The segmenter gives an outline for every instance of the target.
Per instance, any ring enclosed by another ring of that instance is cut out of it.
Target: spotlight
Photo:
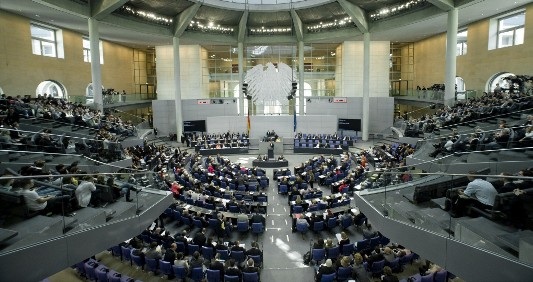
[[[247,96],[245,96],[247,100],[251,100],[252,98],[252,96],[247,94],[245,95]]]
[[[295,97],[291,94],[287,96],[288,101],[289,100],[291,100]]]

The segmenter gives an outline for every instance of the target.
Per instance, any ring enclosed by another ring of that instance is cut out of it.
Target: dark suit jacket
[[[198,245],[200,248],[205,245],[206,241],[206,237],[203,233],[199,232],[197,232],[193,238],[192,242],[196,245]]]
[[[240,281],[241,278],[242,280],[242,272],[237,268],[227,268],[225,271],[225,275],[232,276],[238,276]]]
[[[222,262],[218,261],[213,259],[211,262],[210,266],[209,264],[209,269],[214,270],[219,270],[220,272],[220,277],[221,281],[223,281],[224,275],[224,266]]]

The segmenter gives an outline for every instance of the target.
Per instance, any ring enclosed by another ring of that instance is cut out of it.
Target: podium
[[[268,155],[267,153],[268,159],[273,159],[274,157],[274,150],[273,148],[269,148],[268,151]]]

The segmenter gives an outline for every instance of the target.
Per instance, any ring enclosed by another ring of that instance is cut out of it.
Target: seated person
[[[25,202],[27,206],[30,211],[36,211],[44,215],[51,213],[61,214],[63,205],[62,201],[65,201],[67,206],[69,205],[70,196],[67,195],[55,197],[50,195],[46,196],[41,196],[35,191],[34,186],[34,180],[27,178],[23,179],[19,179],[14,183],[13,187],[22,189],[20,193],[24,196]]]
[[[335,268],[333,266],[332,261],[331,259],[327,259],[324,264],[323,264],[319,266],[315,277],[315,281],[321,281],[323,275],[326,274],[331,274],[336,272]]]
[[[470,171],[468,178],[471,182],[467,186],[466,190],[458,190],[457,196],[451,198],[452,204],[450,213],[452,217],[458,217],[463,215],[471,205],[482,209],[491,209],[494,204],[495,198],[498,192],[491,183],[487,181],[482,179],[478,176],[474,175],[478,172]]]

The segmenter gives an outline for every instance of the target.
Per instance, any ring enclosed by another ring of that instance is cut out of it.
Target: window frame
[[[89,37],[85,36],[82,36],[82,46],[83,58],[84,62],[89,63],[91,63],[91,50],[90,41]],[[101,40],[99,40],[99,50],[100,60],[100,64],[104,65],[103,50],[103,45]],[[84,41],[86,41],[89,43],[88,47],[85,47],[84,45]]]
[[[32,44],[32,54],[47,57],[51,57],[58,58],[58,42],[57,29],[39,24],[35,23],[31,23],[30,26],[30,32]],[[32,32],[33,27],[39,28],[45,30],[52,32],[53,38],[52,40],[40,37],[35,36]],[[54,46],[54,50],[53,55],[47,55],[44,51],[43,42],[45,42],[53,45]],[[33,47],[34,47],[34,42],[39,42],[39,53],[36,53]]]
[[[457,33],[457,35],[462,34],[460,33],[466,32],[466,39],[464,40],[459,41],[459,38],[457,41],[457,45],[456,50],[457,48],[456,56],[460,56],[465,55],[467,54],[468,40],[468,29],[466,28],[462,29],[460,29]]]
[[[522,43],[516,44],[516,36],[517,30],[522,29],[526,30],[525,29],[525,10],[520,10],[522,11],[515,12],[511,14],[501,17],[497,19],[496,45],[496,49],[504,48],[523,44],[524,38],[522,38]],[[520,25],[519,25],[504,29],[501,28],[502,21],[518,16],[519,15],[523,15],[524,17],[524,22]],[[512,43],[509,45],[501,46],[500,41],[500,35],[512,31]]]

